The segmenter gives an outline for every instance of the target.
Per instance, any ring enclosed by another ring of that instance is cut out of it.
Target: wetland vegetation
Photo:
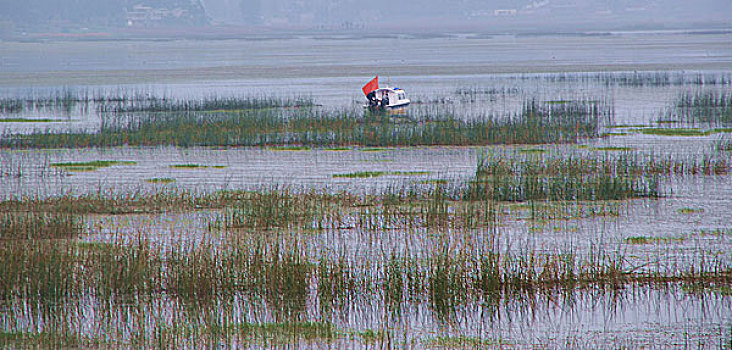
[[[515,75],[508,80],[549,83],[586,83],[645,88],[668,86],[690,87],[662,113],[659,124],[614,124],[613,100],[578,95],[532,96],[513,86],[459,88],[455,100],[427,95],[403,115],[357,112],[352,108],[325,108],[309,98],[238,97],[170,98],[139,91],[93,92],[67,89],[29,97],[0,99],[0,113],[24,116],[27,111],[89,109],[101,116],[99,126],[90,130],[37,130],[2,135],[0,178],[18,184],[32,176],[41,181],[88,176],[86,192],[6,193],[0,201],[0,347],[320,347],[436,348],[593,347],[592,339],[571,337],[550,343],[555,333],[525,334],[543,316],[552,324],[559,313],[598,313],[592,305],[621,314],[630,303],[644,310],[655,302],[669,309],[729,311],[732,268],[729,252],[729,223],[714,201],[697,203],[685,188],[690,183],[726,194],[731,166],[729,148],[729,74],[630,72]],[[323,187],[269,183],[239,189],[235,183],[204,190],[186,188],[187,177],[198,181],[215,172],[233,172],[239,158],[196,159],[200,145],[212,152],[248,145],[284,163],[304,153],[368,163],[369,168],[327,169]],[[405,146],[481,146],[467,176],[442,174],[425,162],[390,169],[395,154],[413,151]],[[135,191],[92,189],[97,169],[134,165],[168,173],[143,176]],[[612,135],[601,138],[603,131],[615,128],[652,137],[685,135],[697,144],[692,152],[650,149],[641,143],[619,142]],[[682,325],[696,336],[688,342],[729,342],[729,316],[713,315],[696,327]],[[518,109],[502,115],[485,112],[472,103],[513,99]],[[175,159],[137,159],[129,148],[148,150],[174,145]],[[658,337],[679,343],[676,327]],[[674,221],[688,223],[680,233],[666,227]],[[76,152],[89,148],[84,160],[70,160]],[[465,104],[475,112],[467,118],[459,113]],[[515,318],[528,325],[513,332]],[[697,227],[692,225],[710,215],[719,215]],[[109,157],[109,147],[120,147],[118,156]],[[30,154],[42,154],[30,168]],[[331,186],[338,181],[357,188]],[[670,314],[669,319],[698,316]],[[672,202],[680,191],[684,200]]]
[[[68,148],[171,145],[182,147],[203,146],[233,146],[316,147],[362,146],[366,147],[436,145],[462,145],[575,143],[583,139],[598,137],[600,125],[610,117],[611,107],[599,102],[578,100],[560,104],[543,103],[533,100],[525,100],[520,111],[508,116],[488,115],[471,120],[460,119],[448,106],[431,105],[413,109],[404,117],[396,118],[380,113],[364,113],[346,109],[332,110],[314,106],[311,101],[301,99],[291,100],[266,97],[258,98],[212,98],[201,101],[169,100],[152,96],[132,98],[122,96],[104,98],[98,107],[101,123],[97,132],[80,131],[39,131],[22,135],[9,135],[0,140],[0,146],[8,148]],[[109,101],[119,101],[119,106]]]
[[[251,191],[226,190],[204,193],[165,189],[127,195],[108,193],[41,198],[7,198],[0,203],[0,297],[7,310],[1,320],[6,328],[0,342],[12,346],[131,346],[245,344],[256,346],[341,342],[348,338],[364,345],[419,341],[385,327],[377,330],[341,328],[341,316],[355,311],[356,305],[375,303],[388,320],[415,306],[427,308],[437,322],[453,322],[465,308],[478,307],[493,318],[507,305],[539,298],[567,298],[586,292],[620,296],[626,290],[682,286],[696,290],[732,283],[732,262],[724,255],[699,252],[700,258],[680,264],[674,259],[660,257],[650,265],[600,245],[588,251],[571,248],[544,252],[510,248],[511,237],[502,237],[505,225],[526,220],[530,226],[555,225],[595,217],[618,217],[624,199],[664,197],[668,176],[724,176],[729,169],[727,158],[706,156],[676,159],[629,151],[618,153],[563,154],[555,152],[519,152],[484,152],[472,178],[431,183],[405,183],[368,194],[273,186]],[[207,211],[211,214],[198,221],[199,233],[184,232],[158,241],[148,231],[129,235],[111,232],[112,241],[90,242],[82,237],[99,234],[94,215],[160,214],[170,212]],[[676,244],[680,239],[631,235],[620,242],[635,246]],[[471,344],[493,344],[488,340],[446,337],[423,342]],[[396,231],[407,240],[404,246],[387,243]],[[91,314],[82,307],[87,303],[102,305]],[[700,209],[681,208],[679,212],[703,213]],[[360,248],[348,241],[371,242]],[[83,319],[94,317],[93,330]],[[29,302],[36,306],[27,309],[18,306]]]

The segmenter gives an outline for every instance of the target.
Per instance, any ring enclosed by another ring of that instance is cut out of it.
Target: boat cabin
[[[372,107],[393,108],[407,106],[411,101],[406,97],[406,93],[403,89],[386,87],[375,90],[366,97],[369,99],[369,106]]]

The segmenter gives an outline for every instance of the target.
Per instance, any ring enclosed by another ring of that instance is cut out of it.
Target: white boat
[[[377,76],[364,86],[362,89],[369,103],[363,106],[369,108],[376,108],[391,109],[403,107],[410,104],[410,100],[406,97],[406,93],[403,89],[388,87],[378,88],[378,76]]]

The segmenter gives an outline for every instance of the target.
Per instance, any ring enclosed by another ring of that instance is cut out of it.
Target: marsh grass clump
[[[683,157],[663,156],[633,152],[622,152],[615,154],[577,154],[561,155],[554,152],[540,155],[500,154],[487,153],[478,159],[475,179],[464,191],[465,199],[491,199],[499,201],[563,200],[611,200],[646,197],[657,198],[663,195],[660,182],[662,176],[679,175],[723,175],[729,173],[730,167],[728,158],[718,154],[706,154]]]
[[[0,240],[17,239],[31,240],[32,239],[58,239],[76,237],[83,232],[84,222],[82,217],[70,213],[48,212],[5,212],[0,214]]]
[[[354,266],[355,262],[346,258],[343,254],[336,257],[325,257],[320,259],[314,272],[318,282],[317,293],[320,309],[327,314],[335,310],[345,310],[353,300],[357,300],[365,295],[371,289],[365,276],[356,274],[359,272]]]
[[[453,254],[445,247],[438,252],[434,252],[428,261],[427,280],[427,287],[426,291],[429,297],[430,305],[440,317],[448,317],[456,312],[457,308],[462,305],[468,296],[470,286],[468,276],[470,267],[465,255],[459,254]]]
[[[688,125],[697,125],[728,126],[732,125],[732,92],[727,90],[721,91],[699,90],[690,91],[686,90],[678,97],[674,106],[666,111],[664,115],[659,118],[659,122],[682,123]]]
[[[506,158],[488,156],[480,159],[476,172],[476,178],[465,191],[465,198],[483,200],[512,201],[551,200],[612,200],[643,197],[655,198],[660,197],[658,179],[651,174],[639,173],[625,167],[621,167],[623,163],[614,164],[594,158],[551,156],[544,157]]]
[[[166,285],[173,285],[163,280],[162,258],[160,250],[151,247],[148,240],[139,237],[128,245],[102,245],[86,247],[82,246],[77,247],[79,260],[76,264],[82,267],[83,273],[75,276],[80,285],[87,284],[92,286],[94,295],[103,300],[109,300],[115,298],[127,298],[142,295],[149,295],[161,292]]]
[[[269,243],[258,242],[252,247],[240,252],[246,254],[246,260],[244,264],[247,293],[262,298],[273,311],[277,320],[291,320],[302,314],[305,310],[310,290],[309,279],[314,270],[314,265],[296,244],[298,242],[289,242],[292,246],[284,247],[279,242]]]
[[[312,222],[314,214],[313,202],[302,196],[299,196],[293,193],[287,188],[282,189],[275,188],[253,193],[235,209],[231,211],[227,220],[227,226],[234,228],[240,227],[252,229],[262,229],[266,230],[274,228],[287,228],[292,226]]]
[[[80,285],[77,279],[79,267],[78,261],[75,257],[73,245],[63,242],[52,242],[41,240],[2,240],[0,244],[0,299],[8,300],[14,297],[26,298],[30,300],[60,300],[64,298],[77,296],[81,294]]]

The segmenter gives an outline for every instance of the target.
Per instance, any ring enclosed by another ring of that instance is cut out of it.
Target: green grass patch
[[[328,147],[330,148],[325,148],[322,150],[329,151],[349,151],[352,149],[349,147]]]
[[[625,239],[625,243],[629,244],[638,245],[650,244],[650,243],[654,242],[654,238],[649,237],[645,236],[631,236],[633,237],[628,237]]]
[[[529,149],[521,149],[520,148],[519,153],[530,154],[541,154],[546,153],[546,151],[545,149],[537,148],[533,148]]]
[[[308,340],[327,340],[334,339],[338,334],[335,327],[331,323],[325,322],[280,322],[276,323],[246,323],[238,327],[239,334],[253,338],[258,338],[280,342],[290,342],[295,337]]]
[[[732,128],[717,128],[706,130],[695,128],[644,128],[642,129],[635,130],[643,134],[649,135],[666,136],[685,136],[689,137],[700,136],[706,136],[719,133],[728,133],[732,132]]]
[[[72,172],[91,172],[95,171],[99,169],[99,167],[87,166],[78,166],[76,167],[65,167],[65,170]]]
[[[360,172],[347,173],[339,174],[333,174],[332,177],[337,178],[367,178],[378,177],[386,175],[401,176],[417,176],[428,175],[431,173],[428,171],[395,171],[391,172],[377,171],[362,171]]]
[[[630,135],[630,133],[624,132],[612,132],[608,133],[604,133],[600,134],[599,138],[607,138],[613,136],[625,136]]]
[[[427,179],[427,180],[420,181],[421,184],[440,185],[443,185],[448,184],[448,180],[444,179]]]
[[[390,172],[386,173],[389,175],[404,176],[417,176],[428,175],[432,172],[426,171],[395,171],[394,172]]]
[[[148,178],[150,179],[146,179],[145,182],[156,184],[167,184],[175,182],[176,180],[172,178]]]
[[[176,164],[168,166],[171,168],[178,169],[205,169],[209,168],[220,169],[226,168],[227,166],[220,165],[216,165],[212,166],[206,165],[196,164],[191,163],[187,164]]]
[[[619,125],[614,125],[608,126],[606,127],[610,129],[629,128],[646,128],[649,126],[642,124],[617,124]]]
[[[80,162],[66,162],[52,163],[51,166],[74,172],[84,172],[95,171],[100,168],[104,168],[113,166],[124,165],[134,165],[137,163],[134,161],[119,161],[99,160],[94,161]]]
[[[678,212],[682,214],[688,214],[703,213],[704,211],[705,210],[701,208],[697,208],[686,207],[678,209]]]
[[[721,236],[728,235],[732,234],[732,229],[726,229],[718,228],[714,230],[701,230],[700,229],[699,234],[703,236]]]
[[[629,147],[612,146],[608,146],[606,147],[596,147],[590,148],[590,150],[595,151],[632,151],[636,149]]]
[[[270,147],[266,148],[269,150],[276,151],[308,151],[312,150],[312,148],[307,146],[299,146],[295,145],[293,146],[284,146]]]
[[[457,336],[437,337],[424,340],[424,344],[429,348],[452,349],[474,349],[483,348],[500,344],[505,344],[491,339],[474,337],[469,337],[460,335],[462,336]]]
[[[363,172],[358,172],[339,174],[333,174],[332,177],[335,178],[367,178],[378,177],[387,174],[386,172],[380,171],[361,171]]]
[[[40,123],[59,122],[63,122],[63,120],[44,118],[37,119],[31,118],[0,118],[0,123]]]
[[[637,245],[642,245],[659,243],[682,242],[687,238],[683,236],[675,237],[660,237],[638,236],[627,237],[624,241],[628,244]]]
[[[645,128],[638,130],[643,134],[649,135],[670,136],[704,136],[708,135],[707,131],[699,129],[689,128]]]

